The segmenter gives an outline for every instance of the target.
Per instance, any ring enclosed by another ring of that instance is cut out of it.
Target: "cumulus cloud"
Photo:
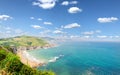
[[[52,23],[50,22],[44,22],[45,25],[52,25]]]
[[[30,17],[30,19],[36,19],[34,17]]]
[[[104,35],[102,36],[96,36],[99,38],[103,39],[109,37]]]
[[[81,26],[77,23],[71,23],[73,24],[69,24],[63,27],[64,28],[68,29],[73,28],[79,28]]]
[[[43,19],[41,18],[36,19],[40,21]]]
[[[0,26],[0,36],[1,34],[0,38],[5,38],[18,36],[27,34],[29,34],[21,29],[15,28],[14,28],[6,26]]]
[[[30,26],[36,29],[41,29],[42,27],[38,25],[32,25]]]
[[[11,30],[13,28],[7,27],[6,26],[5,30]]]
[[[89,31],[83,32],[80,34],[87,35],[91,35],[101,33],[101,31],[99,30],[95,30],[97,31]]]
[[[42,21],[42,18],[40,18],[30,17],[31,20],[35,20]]]
[[[83,36],[83,38],[87,38],[86,39],[90,38],[90,36]]]
[[[116,38],[120,38],[120,36],[113,36]]]
[[[12,17],[8,15],[0,15],[0,20],[5,20],[5,21],[9,19],[12,19]]]
[[[119,20],[118,19],[117,17],[107,17],[109,18],[103,17],[105,18],[98,18],[97,21],[101,23],[107,23],[115,21]]]
[[[44,37],[49,35],[51,32],[51,30],[45,30],[40,32],[40,36]]]
[[[77,4],[79,2],[77,1],[72,1],[68,4]]]
[[[65,33],[59,30],[55,30],[55,31],[52,32],[56,34],[60,34]]]
[[[74,13],[82,12],[82,9],[81,9],[77,7],[70,7],[68,10],[68,12],[73,14]]]
[[[80,36],[76,35],[71,35],[70,38],[80,38]]]
[[[66,6],[67,6],[71,4],[77,4],[79,2],[77,1],[64,1],[60,4]]]
[[[113,39],[114,38],[118,38],[116,39],[120,38],[120,36],[116,35],[117,36],[108,36]]]
[[[20,29],[15,29],[15,33],[20,34],[24,32]]]
[[[49,9],[53,8],[56,4],[56,1],[58,0],[38,0],[32,3],[32,4],[36,6],[38,6],[44,9]]]
[[[7,34],[10,34],[12,32],[10,31],[6,31]]]
[[[46,34],[51,32],[51,30],[45,30],[41,32],[39,33],[41,34]]]
[[[87,31],[89,32],[84,32],[81,34],[88,35],[93,35],[94,33],[94,31]]]
[[[66,5],[65,6],[69,5],[69,1],[64,1],[60,4],[62,5]]]
[[[101,30],[97,30],[94,32],[98,33],[101,33]]]

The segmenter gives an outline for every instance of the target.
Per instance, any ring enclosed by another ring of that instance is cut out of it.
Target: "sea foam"
[[[64,56],[65,55],[60,54],[59,56],[56,56],[49,60],[48,62],[55,62],[60,58]]]

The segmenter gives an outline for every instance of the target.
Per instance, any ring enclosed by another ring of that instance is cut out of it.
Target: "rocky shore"
[[[17,53],[22,51],[31,50],[44,49],[51,48],[56,46],[56,44],[47,44],[44,46],[21,46],[17,47],[11,46],[11,47],[13,51],[13,53],[17,54]]]
[[[13,47],[14,52],[20,57],[21,62],[25,64],[26,65],[28,65],[33,68],[36,67],[41,66],[45,64],[45,62],[37,59],[32,56],[30,56],[27,52],[27,50],[32,50],[41,49],[45,49],[57,46],[54,44],[47,44],[44,46],[37,46],[23,47],[21,46],[17,48],[15,47]]]

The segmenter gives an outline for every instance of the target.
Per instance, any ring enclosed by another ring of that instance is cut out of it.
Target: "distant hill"
[[[30,46],[43,46],[47,44],[48,44],[47,41],[41,38],[39,38],[31,36],[19,36],[12,38],[0,39],[0,45],[7,46],[17,46],[15,47],[23,46],[27,46],[25,47]]]

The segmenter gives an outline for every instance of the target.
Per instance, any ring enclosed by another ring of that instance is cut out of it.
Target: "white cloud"
[[[69,1],[64,1],[60,4],[62,5],[66,5],[65,6],[69,5]]]
[[[87,31],[89,32],[84,32],[81,34],[88,35],[93,35],[94,33],[94,31]]]
[[[101,33],[101,30],[97,30],[94,32],[98,33]]]
[[[66,6],[67,6],[71,4],[77,4],[79,2],[75,1],[64,1],[60,4]]]
[[[118,38],[116,39],[120,38],[120,36],[116,35],[117,36],[108,36],[113,39],[114,38]]]
[[[99,30],[95,30],[97,31],[89,31],[83,32],[80,34],[87,35],[91,35],[101,33],[101,31]]]
[[[51,32],[51,30],[45,30],[39,33],[43,34],[46,34]]]
[[[52,23],[50,22],[44,22],[45,25],[52,25]]]
[[[115,21],[119,20],[118,19],[117,17],[107,17],[109,18],[103,17],[105,18],[98,18],[97,21],[101,23],[107,23]]]
[[[58,0],[38,0],[35,2],[33,2],[33,5],[38,6],[44,9],[49,9],[53,8],[56,4],[56,1]]]
[[[99,38],[103,39],[109,37],[107,36],[103,35],[105,36],[96,36]]]
[[[12,19],[12,17],[8,15],[0,15],[0,20],[5,20],[5,21],[9,19]]]
[[[83,36],[83,38],[87,38],[86,39],[90,38],[90,36]]]
[[[34,19],[41,21],[43,19],[41,18],[37,18],[37,19],[34,17],[30,17],[31,20],[35,20]]]
[[[114,38],[114,36],[109,36],[109,38]]]
[[[69,13],[75,13],[82,12],[82,9],[81,9],[77,7],[70,7],[68,10]]]
[[[11,31],[6,31],[7,34],[11,33]]]
[[[40,21],[43,19],[41,18],[36,19]]]
[[[60,34],[65,33],[59,30],[55,30],[55,31],[52,32],[56,34]]]
[[[32,25],[30,26],[36,29],[41,29],[42,27],[38,25]]]
[[[77,1],[71,1],[70,4],[77,4],[79,2]]]
[[[63,27],[67,29],[68,27],[68,29],[73,28],[77,28],[81,26],[77,23],[71,23],[73,24],[69,24]]]
[[[34,17],[30,17],[30,19],[36,19]]]
[[[11,28],[9,27],[4,28],[7,30],[11,30]]]
[[[116,38],[120,38],[120,36],[113,36]]]
[[[45,36],[49,36],[49,33],[51,33],[51,30],[45,30],[40,32],[40,36],[45,37]]]
[[[56,30],[63,30],[64,26],[59,27],[61,28],[55,27]]]
[[[15,33],[20,34],[24,32],[20,29],[15,29]]]
[[[5,38],[18,36],[26,34],[28,34],[28,33],[23,31],[23,30],[15,28],[5,26],[1,26],[0,29],[0,36],[1,34],[0,38]]]
[[[72,35],[69,37],[73,39],[74,38],[80,38],[80,36],[76,35]]]

